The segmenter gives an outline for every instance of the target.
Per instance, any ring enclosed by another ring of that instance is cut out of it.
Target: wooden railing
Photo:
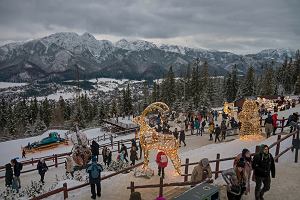
[[[67,188],[67,183],[65,183],[64,182],[63,187],[55,189],[55,190],[48,192],[36,197],[35,197],[30,200],[38,200],[43,199],[61,192],[64,192],[64,199],[68,198],[68,192],[81,188],[85,187],[89,185],[89,183],[86,183],[69,188]],[[117,172],[115,172],[106,176],[101,177],[101,181],[112,177],[135,168],[141,166],[143,164],[142,162],[124,169]]]
[[[158,184],[146,185],[141,185],[135,186],[134,182],[130,182],[130,186],[126,188],[131,190],[131,193],[135,191],[135,189],[144,188],[155,188],[159,187],[159,197],[163,196],[163,187],[172,186],[179,186],[192,185],[196,184],[188,181],[188,176],[189,176],[193,175],[189,173],[189,166],[196,165],[200,162],[195,162],[191,163],[189,162],[189,158],[186,158],[185,164],[180,165],[184,168],[184,172],[181,176],[185,177],[184,178],[183,182],[176,182],[172,183],[164,184],[162,178],[160,178],[160,183]],[[277,141],[273,143],[269,146],[270,149],[276,146],[276,150],[274,159],[277,163],[280,156],[293,149],[293,145],[287,148],[280,153],[279,154],[280,148],[280,143],[285,140],[292,136],[296,136],[296,137],[299,141],[299,129],[298,129],[282,138],[281,139],[281,135],[278,135]],[[235,157],[224,158],[220,158],[220,154],[218,153],[216,157],[216,160],[211,160],[208,162],[212,163],[216,163],[215,167],[215,171],[212,171],[213,174],[215,174],[215,179],[217,179],[219,175],[222,171],[219,167],[221,162],[235,159]],[[295,163],[299,162],[298,161],[298,149],[295,149]],[[255,151],[256,153],[260,150],[260,146],[256,146],[256,150]],[[255,155],[255,154],[252,154],[252,156]]]

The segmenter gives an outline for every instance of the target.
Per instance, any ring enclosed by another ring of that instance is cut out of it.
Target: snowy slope
[[[5,82],[0,82],[0,89],[4,88],[8,88],[22,86],[28,85],[28,83],[19,83]]]

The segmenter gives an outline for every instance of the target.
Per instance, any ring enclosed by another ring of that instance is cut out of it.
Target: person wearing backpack
[[[92,164],[91,164],[87,167],[86,171],[89,175],[89,181],[91,188],[91,192],[92,196],[91,197],[92,199],[96,199],[96,195],[95,186],[97,187],[97,196],[100,197],[101,197],[101,182],[100,177],[101,179],[101,173],[103,170],[102,166],[101,165],[97,163],[97,159],[96,157],[92,157]]]
[[[19,162],[15,159],[13,159],[12,158],[11,163],[13,167],[14,175],[17,183],[17,187],[20,188],[21,188],[20,174],[23,167],[23,164]]]

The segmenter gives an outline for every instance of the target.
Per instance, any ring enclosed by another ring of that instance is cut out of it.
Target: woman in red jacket
[[[162,178],[164,178],[164,168],[167,167],[168,162],[168,158],[164,152],[163,151],[159,151],[156,157],[156,162],[158,165],[158,175],[160,176],[162,173]]]
[[[275,132],[277,128],[277,123],[278,115],[279,114],[275,113],[272,115],[272,119],[273,131],[273,135],[275,135]]]

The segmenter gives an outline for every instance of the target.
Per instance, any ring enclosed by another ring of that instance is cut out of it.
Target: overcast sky
[[[20,41],[38,38],[57,32],[75,32],[81,34],[85,32],[91,33],[98,39],[108,39],[113,42],[123,38],[130,40],[143,39],[159,44],[163,43],[218,50],[225,50],[241,54],[257,52],[267,48],[289,48],[296,49],[300,48],[300,0],[117,0],[18,0],[0,0],[0,45],[12,41]]]

